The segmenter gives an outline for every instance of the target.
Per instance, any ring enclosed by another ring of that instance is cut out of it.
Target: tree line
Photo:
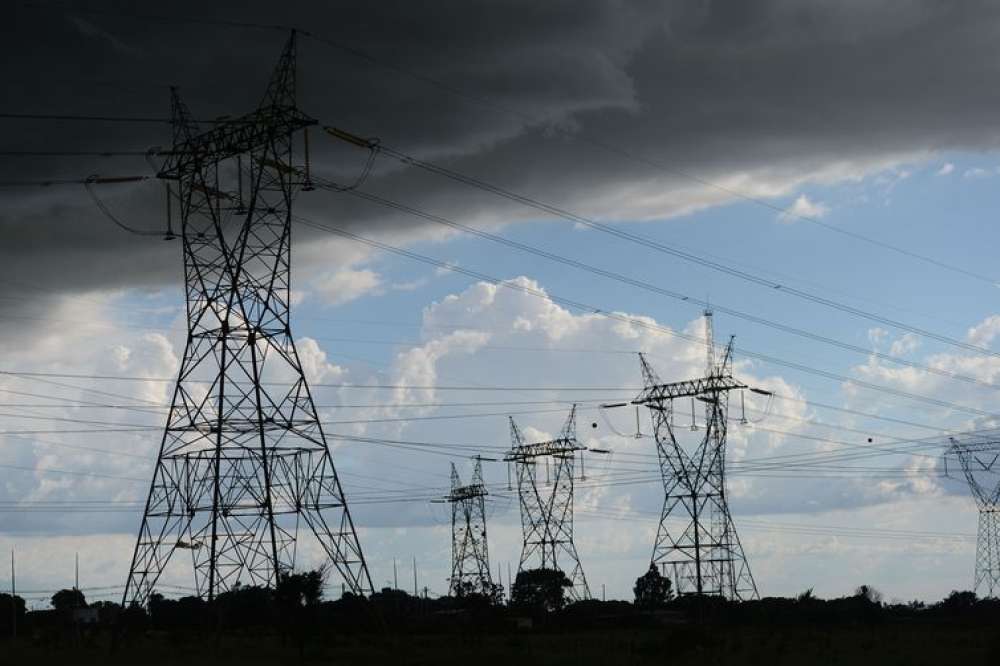
[[[83,592],[74,589],[60,590],[51,597],[52,610],[28,614],[23,598],[0,593],[0,636],[10,636],[16,625],[24,636],[65,628],[83,607],[97,610],[88,619],[100,626],[114,626],[134,635],[150,631],[177,633],[257,632],[278,633],[283,640],[301,643],[320,627],[334,627],[343,631],[379,631],[387,629],[436,632],[509,629],[513,625],[556,630],[594,626],[635,626],[698,621],[781,624],[868,624],[891,621],[995,622],[1000,619],[1000,599],[979,597],[970,591],[955,591],[934,604],[886,602],[876,589],[864,584],[848,596],[821,600],[810,589],[793,598],[774,597],[734,603],[717,597],[675,596],[669,580],[652,567],[635,581],[632,601],[570,600],[566,592],[571,583],[561,571],[542,569],[519,572],[506,601],[502,587],[495,585],[484,590],[471,585],[458,588],[456,596],[430,598],[387,587],[365,598],[347,593],[335,601],[324,598],[324,571],[282,574],[276,587],[239,586],[218,595],[210,602],[195,596],[172,599],[153,593],[147,608],[124,608],[110,601],[88,603]]]

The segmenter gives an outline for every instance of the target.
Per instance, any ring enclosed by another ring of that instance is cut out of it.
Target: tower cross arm
[[[692,397],[738,389],[745,389],[749,387],[729,375],[720,375],[663,384],[647,386],[631,403],[637,405],[654,403],[677,398]]]
[[[197,172],[203,164],[217,162],[243,154],[267,145],[277,137],[291,134],[306,127],[317,124],[317,121],[295,107],[263,107],[241,117],[218,124],[212,129],[186,140],[175,146],[158,174],[158,178],[175,180]]]
[[[470,485],[455,487],[446,498],[449,502],[457,502],[474,498],[487,496],[489,494],[484,484],[479,483]]]
[[[951,445],[950,452],[959,456],[967,456],[979,453],[1000,454],[1000,438],[995,435],[993,437],[980,439],[971,439],[967,441],[960,441],[953,437],[950,439]]]
[[[515,446],[505,455],[504,460],[509,462],[516,461],[522,461],[537,457],[553,455],[557,456],[571,454],[576,451],[587,449],[574,439],[560,438],[552,440]]]

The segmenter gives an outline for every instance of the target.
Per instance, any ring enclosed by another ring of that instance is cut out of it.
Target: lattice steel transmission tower
[[[973,590],[978,594],[982,590],[987,597],[996,597],[1000,592],[1000,477],[1000,438],[995,435],[989,437],[967,437],[962,442],[952,437],[945,457],[947,470],[947,458],[953,458],[957,460],[975,498],[979,514],[976,561]]]
[[[351,593],[369,593],[373,585],[290,330],[289,315],[291,210],[294,196],[305,184],[293,162],[293,140],[297,132],[317,122],[296,108],[296,37],[292,32],[257,110],[202,131],[173,90],[174,145],[158,176],[168,183],[168,196],[179,213],[183,250],[188,330],[187,341],[122,602],[144,605],[176,549],[189,551],[197,593],[210,599],[238,583],[271,586],[295,565],[297,531],[302,521],[315,535]]]
[[[759,596],[728,507],[725,474],[729,391],[748,389],[746,385],[734,379],[731,372],[733,340],[728,343],[720,359],[716,360],[712,331],[712,312],[706,311],[707,374],[703,378],[664,384],[642,354],[640,358],[645,389],[632,403],[649,407],[653,427],[665,496],[651,562],[660,567],[662,574],[672,578],[677,594],[703,594],[743,600]],[[700,436],[681,436],[674,422],[674,400],[691,399],[691,425],[682,427],[704,431]],[[704,403],[704,426],[696,426],[695,401]],[[679,519],[683,529],[671,528],[667,522]],[[751,389],[759,393],[768,394],[760,389]]]
[[[510,418],[512,447],[504,459],[515,466],[522,524],[523,542],[518,572],[537,568],[564,571],[572,585],[567,594],[574,600],[590,599],[590,592],[573,539],[574,465],[577,452],[586,450],[578,442],[576,436],[576,405],[574,405],[558,437],[552,440],[527,444],[514,420]],[[544,464],[546,477],[544,482],[538,479],[538,464]],[[548,492],[543,492],[542,483],[551,485]]]
[[[489,563],[486,523],[486,498],[489,493],[483,481],[481,460],[477,458],[471,481],[468,485],[462,485],[455,463],[451,463],[451,491],[444,499],[451,504],[452,516],[452,568],[449,591],[452,596],[464,596],[470,592],[493,597],[497,591],[493,583]]]

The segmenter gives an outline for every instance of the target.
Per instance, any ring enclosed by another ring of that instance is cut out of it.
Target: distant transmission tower
[[[515,464],[521,511],[523,543],[518,572],[537,568],[564,571],[573,586],[567,591],[573,600],[590,599],[590,593],[573,539],[574,464],[577,451],[586,450],[576,440],[576,408],[574,404],[558,438],[544,442],[526,443],[514,420],[510,419],[512,446],[504,460]],[[547,493],[542,490],[542,481],[538,479],[538,466],[545,465],[546,483],[552,485]]]
[[[677,594],[702,594],[742,600],[759,596],[729,510],[726,495],[725,466],[729,391],[749,388],[732,377],[731,370],[733,342],[732,338],[717,362],[715,355],[712,330],[712,313],[706,310],[707,377],[673,383],[662,383],[644,356],[640,354],[645,389],[632,403],[650,408],[665,496],[658,531],[651,560],[663,574],[672,577]],[[695,400],[705,404],[705,418],[702,435],[694,442],[682,443],[678,438],[678,427],[674,422],[674,401],[686,398],[691,401],[691,430],[701,429],[696,422]],[[670,528],[669,519],[680,519],[683,529]],[[758,389],[750,389],[763,394],[768,393]]]
[[[488,492],[483,482],[481,460],[477,459],[470,485],[462,485],[456,466],[451,463],[451,491],[445,498],[452,506],[452,568],[449,593],[453,596],[463,596],[468,593],[477,593],[492,597],[495,591],[489,565],[486,523],[486,498]]]
[[[182,230],[188,337],[123,598],[124,604],[145,604],[176,549],[185,549],[192,557],[197,594],[210,599],[238,584],[273,586],[280,574],[293,570],[299,522],[310,527],[351,593],[372,591],[370,576],[289,327],[290,233],[292,199],[304,184],[292,164],[293,134],[317,122],[297,109],[295,98],[295,37],[292,33],[258,108],[245,116],[218,123],[202,133],[174,90],[173,103],[174,146],[158,177],[167,181],[169,199],[176,203]]]
[[[981,589],[986,597],[994,597],[1000,594],[1000,480],[997,476],[1000,471],[1000,440],[995,437],[969,438],[962,442],[952,437],[945,457],[957,459],[976,501],[979,512],[979,520],[977,540],[977,550],[973,590],[979,594]]]

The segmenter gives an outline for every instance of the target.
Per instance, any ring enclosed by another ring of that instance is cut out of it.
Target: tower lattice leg
[[[996,597],[1000,592],[1000,507],[993,506],[980,510],[977,540],[977,552],[974,583],[974,590],[978,593],[988,597]]]
[[[197,593],[210,599],[240,584],[272,586],[295,565],[298,530],[303,523],[311,530],[350,591],[361,594],[373,589],[361,547],[289,327],[291,204],[300,184],[292,162],[292,133],[315,122],[295,108],[295,38],[293,33],[257,111],[202,133],[174,90],[174,148],[159,176],[174,183],[170,189],[181,218],[188,330],[187,341],[123,598],[124,604],[145,604],[177,549],[190,551]]]
[[[523,539],[518,572],[533,568],[559,570],[565,573],[571,585],[567,591],[569,597],[574,600],[590,599],[590,592],[575,544],[573,525],[574,465],[576,452],[583,449],[576,440],[576,407],[574,406],[558,438],[547,442],[525,443],[519,429],[511,418],[512,448],[506,459],[516,466]],[[547,480],[552,484],[548,492],[543,492],[538,475],[538,466],[551,464]]]

